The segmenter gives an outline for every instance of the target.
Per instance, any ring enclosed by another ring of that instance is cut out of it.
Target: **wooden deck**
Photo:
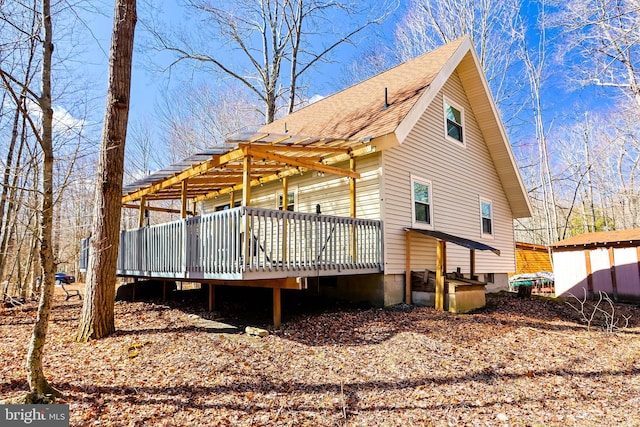
[[[202,282],[213,280],[238,281],[378,273],[383,270],[382,253],[382,221],[349,218],[247,207],[239,207],[233,209],[157,225],[121,232],[117,274],[124,277],[155,278]],[[85,240],[81,247],[87,252],[89,246]],[[87,256],[81,257],[86,264]]]

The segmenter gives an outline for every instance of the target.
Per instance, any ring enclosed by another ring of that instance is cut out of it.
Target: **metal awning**
[[[457,245],[462,246],[471,250],[477,250],[490,251],[494,253],[499,256],[500,254],[500,250],[479,242],[438,231],[413,228],[407,228],[404,230],[417,232],[421,234],[436,238],[437,239],[453,243]]]

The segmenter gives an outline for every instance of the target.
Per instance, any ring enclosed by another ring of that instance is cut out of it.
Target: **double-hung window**
[[[492,201],[484,199],[480,199],[481,228],[482,234],[484,236],[493,236],[494,232],[493,221],[493,214]]]
[[[295,211],[295,191],[289,191],[287,195],[286,208],[283,202],[283,196],[282,192],[278,193],[277,198],[278,202],[277,209],[279,210],[283,210],[283,208],[288,211]]]
[[[444,98],[444,113],[446,137],[464,145],[463,129],[464,127],[464,110],[460,107],[456,105],[446,98]]]
[[[432,185],[430,181],[416,177],[412,177],[412,215],[413,215],[412,222],[414,226],[433,229],[433,202]]]

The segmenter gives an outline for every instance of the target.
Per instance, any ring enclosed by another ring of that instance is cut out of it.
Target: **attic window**
[[[445,97],[444,102],[445,130],[447,138],[464,144],[463,136],[464,116],[464,110],[460,107],[452,103],[447,99]]]

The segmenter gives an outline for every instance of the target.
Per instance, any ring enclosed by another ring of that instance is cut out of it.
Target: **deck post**
[[[287,261],[287,218],[283,217],[282,242],[282,259],[283,263]],[[286,207],[288,204],[288,177],[282,177],[282,187],[283,203],[282,210],[286,212]]]
[[[356,178],[354,177],[349,178],[350,200],[350,218],[356,218]],[[354,265],[356,262],[356,251],[357,247],[356,238],[356,228],[355,224],[352,225],[351,236],[352,242],[351,249],[351,253]],[[356,172],[356,159],[352,156],[349,163],[351,172]]]
[[[144,226],[144,214],[146,206],[146,196],[142,196],[140,199],[140,205],[138,215],[138,227],[141,228]]]
[[[251,166],[252,156],[246,155],[243,160],[243,171],[242,206],[246,207],[250,205],[250,201],[251,197],[250,195],[251,191]]]
[[[242,200],[242,206],[245,207],[249,206],[251,196],[250,194],[251,190],[250,186],[251,178],[251,162],[252,158],[250,155],[246,155],[243,160],[243,177]],[[244,234],[243,243],[244,249],[243,253],[244,261],[245,266],[249,263],[250,245],[251,240],[249,234],[251,230],[249,230],[249,219],[248,215],[245,215],[244,228]]]
[[[405,230],[406,241],[405,264],[405,268],[406,272],[405,275],[405,304],[411,304],[412,295],[411,294],[411,230]]]
[[[278,287],[273,287],[273,320],[274,328],[279,328],[281,325],[281,289]]]
[[[443,311],[444,307],[445,277],[444,272],[446,268],[446,242],[443,240],[437,240],[436,247],[436,273],[435,306],[436,310]]]
[[[213,311],[215,306],[215,286],[213,283],[209,283],[208,288],[208,311]]]
[[[164,301],[166,301],[167,297],[167,291],[168,285],[166,280],[163,280],[162,283],[162,288],[163,286],[162,292],[163,290],[162,299]]]
[[[475,270],[475,251],[474,249],[470,249],[470,279],[473,280],[474,280]]]
[[[187,194],[188,180],[185,180],[181,182],[181,211],[180,209],[181,218],[184,219],[187,217]]]

